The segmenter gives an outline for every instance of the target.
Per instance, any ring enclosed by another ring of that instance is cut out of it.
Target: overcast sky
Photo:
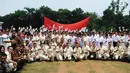
[[[99,14],[98,15],[102,16],[103,15],[103,11],[110,5],[111,1],[112,0],[0,0],[0,16],[1,16],[14,12],[14,11],[20,9],[18,10],[23,10],[25,6],[26,7],[29,7],[38,8],[43,5],[47,6],[54,10],[58,10],[60,8],[66,8],[70,10],[72,10],[76,8],[80,8],[79,7],[83,9],[85,11],[91,12],[95,12]],[[128,11],[130,10],[130,0],[122,0],[120,1],[125,1],[129,3],[129,5],[125,11],[124,13],[125,15],[129,13]]]

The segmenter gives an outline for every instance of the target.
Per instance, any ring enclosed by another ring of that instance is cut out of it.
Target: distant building
[[[0,29],[2,29],[2,24],[4,23],[0,21]]]

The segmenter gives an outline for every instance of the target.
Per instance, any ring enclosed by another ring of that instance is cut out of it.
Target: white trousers
[[[56,53],[56,58],[58,61],[62,61],[63,59],[62,55],[60,53]]]
[[[72,58],[72,55],[70,54],[64,53],[64,58],[65,60],[69,60],[69,62]]]
[[[82,60],[84,58],[84,54],[79,55],[75,54],[73,54],[73,55],[76,61],[78,59]]]

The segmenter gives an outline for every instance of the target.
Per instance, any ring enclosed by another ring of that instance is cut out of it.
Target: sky
[[[22,10],[25,8],[23,7],[37,8],[41,7],[43,5],[50,7],[52,10],[57,10],[61,8],[64,8],[62,9],[66,8],[70,10],[72,10],[76,8],[80,8],[78,7],[82,8],[85,12],[95,12],[100,16],[104,15],[103,14],[103,12],[106,8],[107,9],[111,2],[111,0],[0,0],[0,16],[3,16],[7,14],[12,13],[17,10],[20,9],[18,10]],[[129,14],[130,6],[130,0],[122,0],[120,1],[125,1],[129,3],[129,5],[126,10],[125,10],[123,14],[125,14],[123,15]]]

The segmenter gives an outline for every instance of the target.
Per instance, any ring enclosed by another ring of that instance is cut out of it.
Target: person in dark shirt
[[[11,72],[9,66],[8,62],[6,61],[7,57],[7,55],[5,53],[1,53],[0,60],[0,73],[10,73]]]
[[[10,41],[14,50],[15,50],[17,46],[21,47],[22,49],[24,46],[23,39],[21,38],[20,33],[16,33],[14,30],[12,33],[11,41]]]

